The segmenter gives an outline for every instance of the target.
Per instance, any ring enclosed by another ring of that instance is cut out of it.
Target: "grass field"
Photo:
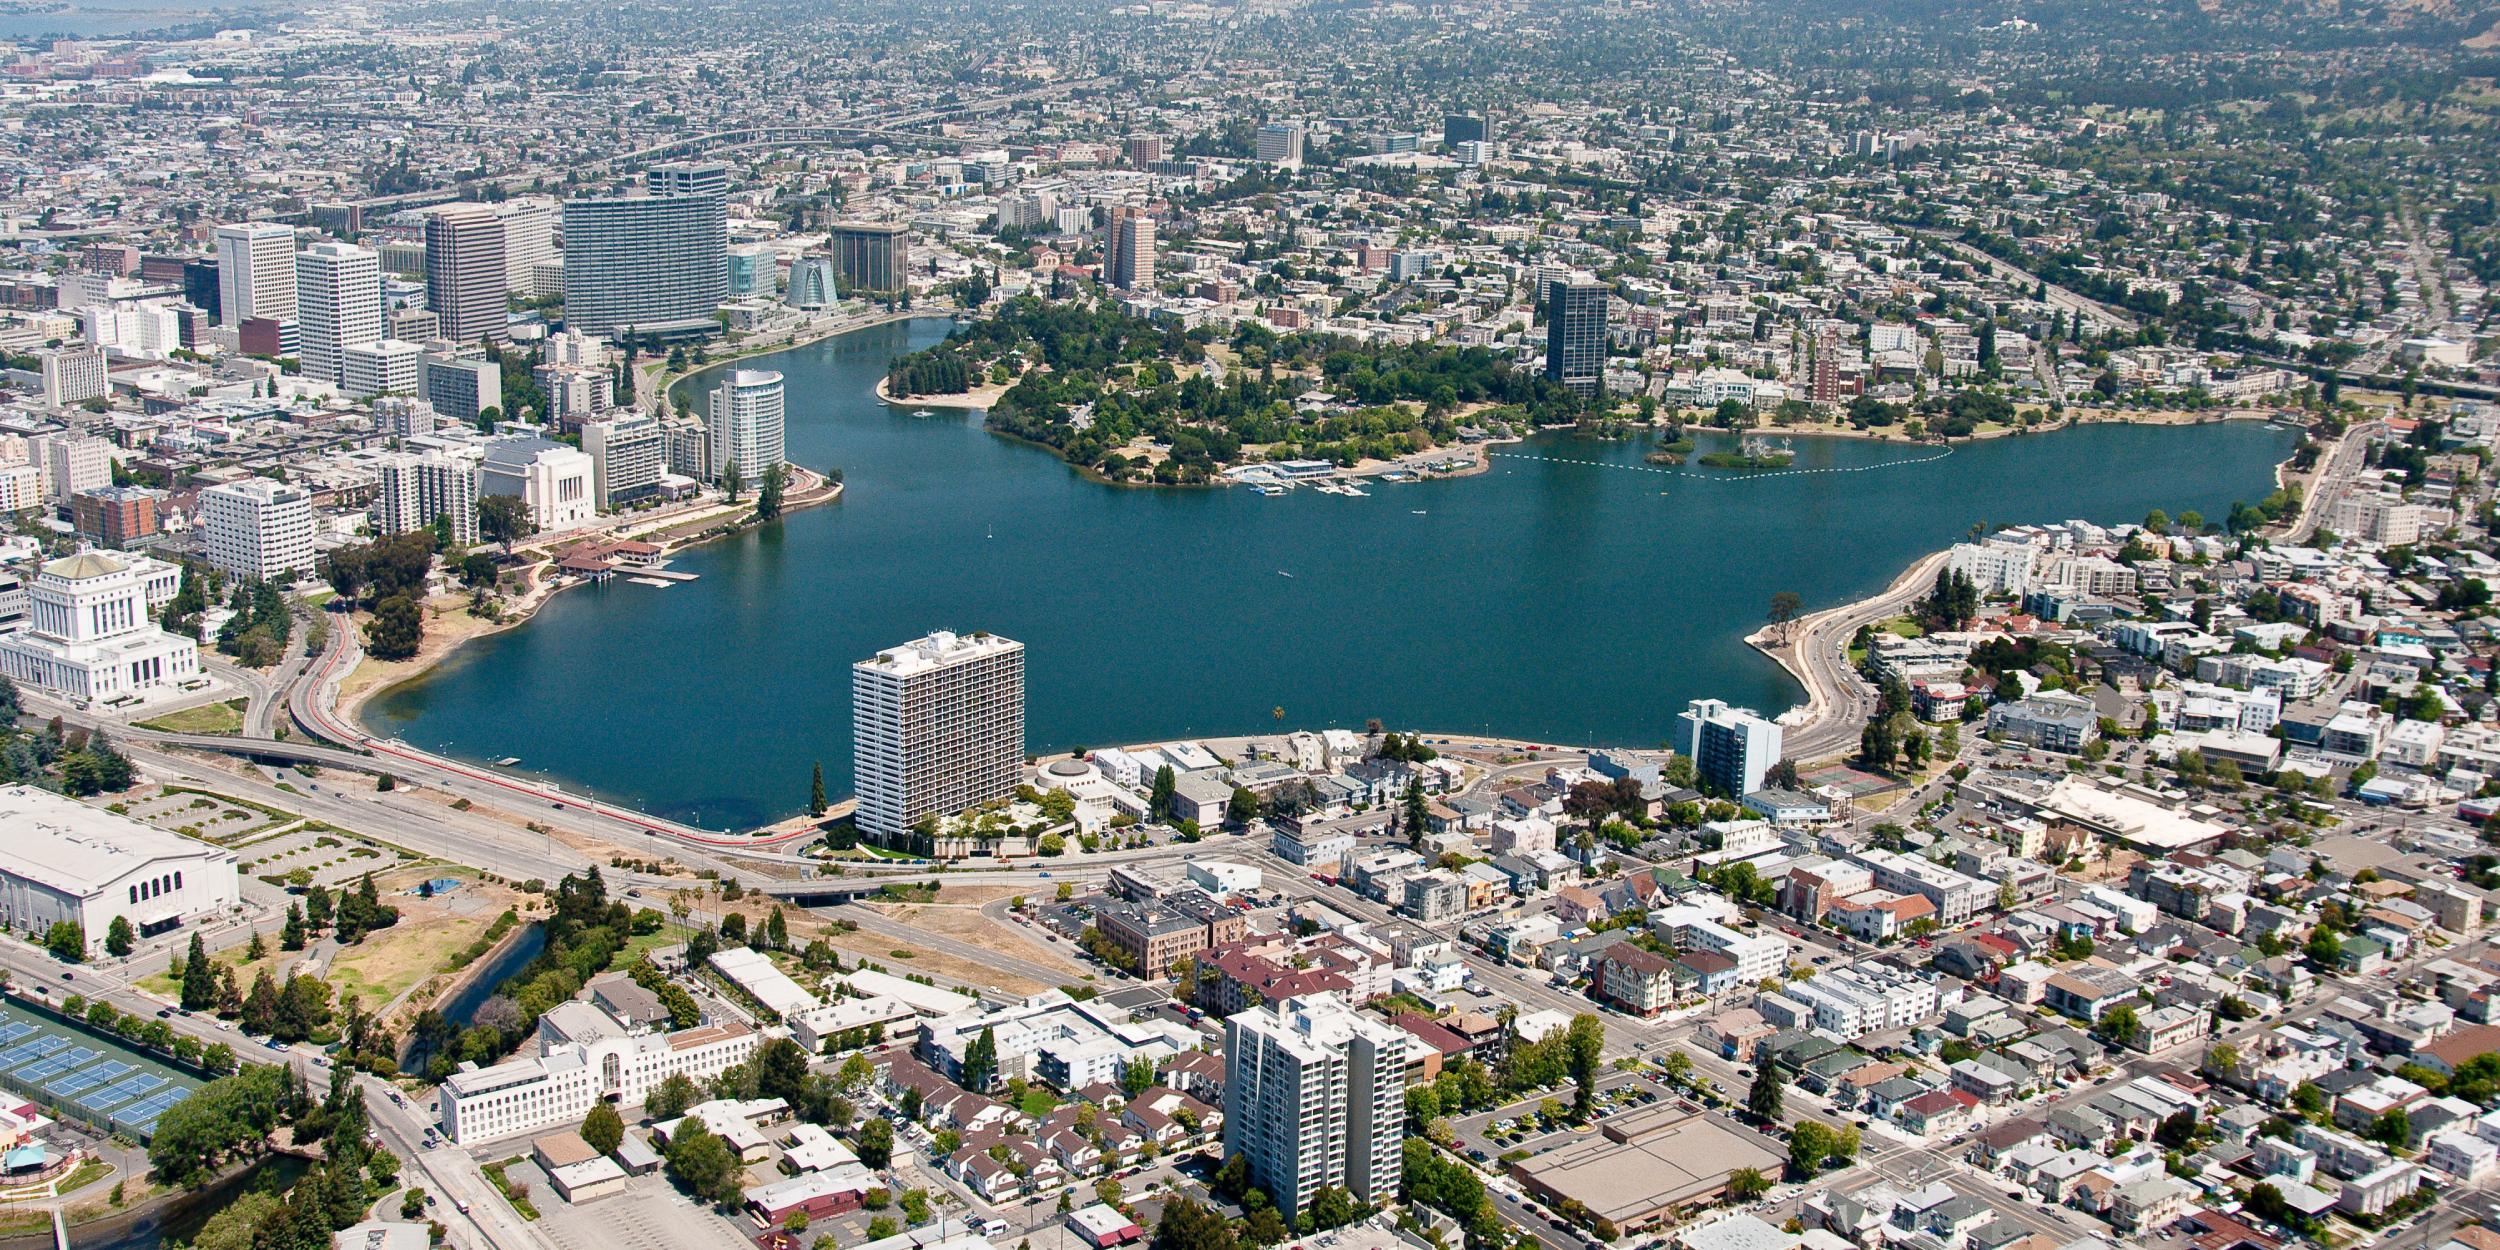
[[[161,732],[203,735],[238,735],[243,727],[246,701],[242,699],[231,700],[185,709],[139,723],[139,727]]]
[[[357,995],[368,1010],[378,1010],[436,971],[445,950],[458,950],[476,939],[492,921],[492,916],[433,915],[405,917],[394,927],[367,935],[360,943],[340,950],[325,976],[342,1003],[350,993]]]

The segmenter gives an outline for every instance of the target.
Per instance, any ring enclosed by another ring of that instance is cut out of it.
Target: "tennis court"
[[[199,1080],[147,1054],[110,1039],[98,1037],[10,1002],[0,1002],[0,1084],[62,1115],[145,1141],[165,1112],[198,1088]]]

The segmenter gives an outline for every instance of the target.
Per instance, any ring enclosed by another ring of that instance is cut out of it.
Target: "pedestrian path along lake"
[[[1798,438],[1787,470],[1642,472],[1652,440],[1595,441],[1554,434],[1503,448],[1477,477],[1366,486],[1367,495],[1115,488],[1083,477],[1045,451],[987,433],[974,413],[879,404],[870,391],[891,357],[941,339],[945,321],[894,323],[748,362],[787,374],[788,449],[799,464],[845,472],[844,499],[674,559],[700,580],[666,590],[614,582],[564,592],[525,625],[465,646],[436,671],[369,704],[369,728],[476,762],[518,756],[520,769],[712,829],[748,827],[802,809],[815,761],[837,794],[849,790],[849,666],[879,649],[935,629],[996,631],[1027,643],[1027,745],[1037,751],[1382,720],[1391,727],[1656,746],[1687,699],[1709,696],[1777,712],[1798,695],[1787,675],[1742,643],[1780,590],[1817,609],[1873,593],[1911,562],[1986,523],[2139,520],[2153,507],[2222,517],[2232,501],[2261,499],[2295,435],[2254,421],[2189,427],[2109,425],[1940,447]],[[1702,451],[1734,450],[1733,441],[1704,436]]]

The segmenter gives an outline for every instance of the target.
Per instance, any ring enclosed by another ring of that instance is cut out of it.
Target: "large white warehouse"
[[[234,853],[39,789],[20,785],[0,787],[0,892],[0,925],[40,942],[53,924],[64,920],[81,925],[91,953],[101,948],[113,919],[126,916],[141,936],[175,928],[186,920],[236,906],[240,900],[237,861]]]

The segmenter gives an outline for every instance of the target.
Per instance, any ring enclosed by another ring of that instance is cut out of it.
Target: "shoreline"
[[[953,319],[954,311],[905,309],[872,313],[853,319],[840,320],[828,326],[810,328],[786,341],[767,345],[740,344],[739,350],[710,358],[673,376],[667,373],[664,355],[654,358],[660,366],[652,380],[649,395],[665,398],[678,386],[704,373],[760,356],[798,350],[847,334],[896,322],[921,318]],[[636,412],[650,411],[644,400],[645,394],[638,382],[635,403]],[[689,406],[670,400],[681,411],[690,411]]]
[[[333,711],[369,735],[375,731],[362,720],[365,707],[380,696],[430,676],[467,645],[526,624],[566,589],[593,584],[592,579],[541,580],[539,575],[553,569],[555,550],[583,543],[605,541],[653,541],[669,556],[737,536],[757,527],[758,522],[735,523],[739,517],[753,518],[752,505],[741,503],[742,513],[724,505],[683,518],[672,518],[662,531],[719,516],[720,523],[677,539],[657,539],[631,531],[577,532],[564,536],[568,541],[526,546],[538,558],[521,569],[532,576],[533,584],[526,598],[511,605],[504,617],[458,637],[430,657],[422,650],[410,661],[380,662],[359,650],[358,663],[336,679],[343,690]],[[814,484],[785,496],[783,518],[802,510],[838,502],[845,492],[845,484],[792,464],[794,476]],[[392,674],[350,694],[343,689],[367,664],[404,663],[412,666],[407,672]],[[352,613],[336,628],[362,628]]]
[[[1786,640],[1773,643],[1768,627],[1742,637],[1746,644],[1781,668],[1797,686],[1802,698],[1778,714],[1793,740],[1812,744],[1813,749],[1796,751],[1797,759],[1822,758],[1836,754],[1817,738],[1828,734],[1846,692],[1846,679],[1826,683],[1811,661],[1835,624],[1853,631],[1869,612],[1876,621],[1896,613],[1922,591],[1948,553],[1936,549],[1918,557],[1874,594],[1803,616],[1790,624]],[[2127,413],[2103,410],[2070,411],[2064,420],[2036,428],[1999,427],[1960,438],[1907,438],[1889,430],[1760,426],[1744,432],[1695,427],[1695,432],[1836,438],[1927,447],[2019,435],[2050,434],[2088,424],[2192,426],[2273,419],[2274,410],[2239,409],[2208,412]],[[1471,444],[1450,444],[1394,461],[1365,460],[1334,475],[1338,480],[1372,478],[1397,471],[1424,473],[1413,461],[1466,460],[1466,467],[1425,475],[1436,478],[1471,477],[1489,472],[1492,448],[1527,442],[1540,433],[1559,433],[1570,427],[1555,426]],[[458,640],[412,670],[340,699],[338,714],[369,732],[361,714],[374,698],[430,675],[467,642],[525,624],[559,592],[580,582],[547,585],[531,602],[505,619]],[[797,341],[711,361],[657,388],[662,395],[700,374],[750,357],[790,351],[848,333],[898,321],[949,314],[909,310],[881,314]],[[986,387],[961,395],[894,399],[881,378],[869,389],[873,399],[888,406],[984,411],[1006,387]],[[1168,488],[1154,482],[1113,482],[1089,467],[1072,463],[1047,444],[990,428],[989,432],[1044,450],[1086,478],[1113,487]],[[709,529],[665,545],[672,553],[740,533],[751,526]],[[786,512],[839,500],[843,486],[819,480],[820,494],[792,496]],[[1528,740],[1471,734],[1443,734],[1445,740],[1528,746]],[[2288,455],[2273,466],[2279,483],[2291,464]],[[552,566],[552,544],[530,570]],[[600,536],[582,532],[571,541],[596,542]],[[1655,433],[1664,423],[1631,423]],[[1202,484],[1209,487],[1236,485],[1227,479]]]

